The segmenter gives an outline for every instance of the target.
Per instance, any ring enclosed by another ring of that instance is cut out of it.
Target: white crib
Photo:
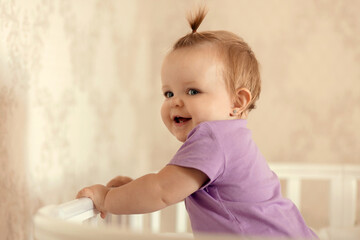
[[[99,239],[103,240],[120,239],[145,239],[149,240],[156,239],[192,239],[191,229],[188,228],[189,222],[185,208],[183,203],[177,204],[173,215],[175,226],[173,233],[164,233],[161,229],[161,211],[149,214],[121,216],[109,215],[104,221],[99,217],[97,211],[93,209],[93,205],[90,199],[85,198],[75,200],[59,205],[46,206],[40,209],[34,217],[34,227],[35,239],[40,240],[79,239]],[[326,180],[330,182],[329,207],[329,226],[316,232],[321,239],[352,239],[350,240],[360,239],[360,226],[356,227],[356,211],[360,211],[360,209],[357,205],[357,194],[360,193],[359,189],[360,173],[360,166],[356,165],[324,165],[302,164],[287,164],[273,163],[270,166],[280,179],[286,182],[286,197],[290,198],[301,210],[301,185],[303,180]],[[239,237],[211,236],[201,236],[196,239],[239,239]]]
[[[327,165],[294,163],[290,164],[272,163],[270,166],[275,173],[279,176],[280,180],[284,180],[286,183],[285,196],[293,201],[301,212],[301,189],[302,181],[306,180],[321,181],[328,181],[330,185],[329,198],[329,226],[316,231],[321,239],[343,239],[360,240],[360,225],[356,221],[356,217],[360,210],[360,206],[358,196],[360,192],[360,165],[336,164]]]

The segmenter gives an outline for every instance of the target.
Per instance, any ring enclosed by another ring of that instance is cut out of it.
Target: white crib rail
[[[65,220],[69,222],[88,223],[94,225],[101,224],[102,221],[99,221],[99,212],[94,207],[92,200],[88,198],[80,198],[58,205],[51,205],[43,207],[38,211],[37,215],[54,218],[54,219]],[[149,214],[121,215],[114,215],[108,214],[105,221],[109,224],[113,225],[117,225],[125,229],[140,233],[144,231],[145,227],[145,218],[148,217],[149,229],[151,233],[160,233],[161,229],[161,211],[157,211]],[[187,228],[188,222],[188,216],[185,207],[184,202],[180,202],[175,205],[175,233],[184,233],[188,232]]]
[[[96,219],[98,212],[94,207],[92,200],[88,198],[83,198],[79,199],[76,199],[59,205],[53,209],[53,214],[57,215],[59,219],[62,219],[75,222],[82,222],[94,219]]]
[[[156,212],[149,214],[127,215],[114,215],[108,214],[105,220],[100,220],[99,212],[94,209],[93,202],[88,198],[77,199],[58,205],[48,205],[38,210],[34,217],[34,229],[35,239],[40,240],[88,239],[102,239],[101,235],[106,236],[106,239],[119,239],[120,235],[124,239],[175,239],[179,239],[183,240],[192,238],[192,234],[187,233],[187,228],[188,220],[186,211],[183,202],[176,204],[175,216],[175,231],[170,231],[176,233],[184,233],[179,235],[166,235],[160,234],[161,230],[161,211]],[[150,223],[150,228],[145,228],[145,222]],[[95,228],[88,225],[97,226]]]
[[[333,227],[350,227],[355,225],[357,207],[356,204],[356,199],[359,187],[357,183],[360,179],[360,165],[345,165],[341,164],[325,165],[295,163],[291,164],[277,163],[271,163],[270,166],[273,171],[277,174],[280,179],[286,181],[286,196],[294,202],[301,211],[301,184],[302,180],[327,180],[330,184],[329,208],[330,226]]]
[[[98,211],[94,208],[92,200],[88,198],[80,198],[82,199],[77,199],[58,205],[49,205],[44,207],[39,210],[37,214],[42,216],[51,217],[56,219],[65,220],[71,222],[77,222],[81,223],[86,221],[90,222],[97,219],[96,218]]]

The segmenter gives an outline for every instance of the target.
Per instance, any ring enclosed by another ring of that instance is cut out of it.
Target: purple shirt
[[[281,197],[280,183],[276,175],[271,170],[252,139],[250,130],[246,128],[247,120],[229,120],[205,122],[201,123],[190,132],[185,142],[178,151],[169,164],[193,168],[199,170],[207,175],[209,180],[203,187],[185,199],[186,206],[194,233],[214,233],[237,234],[248,236],[257,236],[311,238],[317,238],[315,234],[308,228],[295,205],[289,200]]]

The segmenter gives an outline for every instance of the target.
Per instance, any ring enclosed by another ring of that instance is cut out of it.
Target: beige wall
[[[159,74],[162,58],[176,39],[189,31],[185,18],[186,12],[194,5],[194,1],[142,0],[133,1],[57,0],[0,0],[0,225],[1,239],[31,239],[30,217],[41,205],[71,200],[81,186],[106,181],[114,175],[123,174],[135,177],[150,171],[155,171],[165,164],[180,145],[167,131],[162,124],[159,113],[162,98],[159,81]],[[208,1],[209,13],[199,30],[229,30],[241,35],[252,47],[262,66],[263,91],[257,109],[250,114],[249,123],[256,141],[268,161],[330,163],[360,163],[360,44],[360,18],[357,12],[360,7],[360,1],[282,1],[278,0],[262,1]],[[325,220],[315,218],[314,225],[321,226]]]

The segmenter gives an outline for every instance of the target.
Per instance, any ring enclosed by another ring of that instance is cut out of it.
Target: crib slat
[[[356,217],[356,210],[357,186],[357,182],[355,178],[348,177],[344,177],[344,181],[343,186],[344,186],[343,193],[343,215],[344,213],[343,224],[345,226],[353,226],[355,225]]]
[[[297,178],[290,178],[289,180],[288,178],[286,185],[286,189],[287,197],[293,201],[293,202],[297,207],[300,211],[301,205],[301,180]]]
[[[182,233],[187,232],[187,214],[184,202],[181,202],[176,205],[176,226],[175,231],[178,233]]]
[[[343,225],[343,203],[343,193],[342,189],[343,185],[342,177],[340,176],[341,177],[336,177],[331,180],[330,183],[330,207],[329,211],[330,217],[330,225],[336,227],[344,226]]]
[[[143,215],[138,214],[136,215],[129,215],[129,226],[132,231],[141,232],[143,229],[144,222]]]
[[[161,218],[160,211],[157,211],[150,214],[150,228],[152,233],[158,233],[160,232]]]

